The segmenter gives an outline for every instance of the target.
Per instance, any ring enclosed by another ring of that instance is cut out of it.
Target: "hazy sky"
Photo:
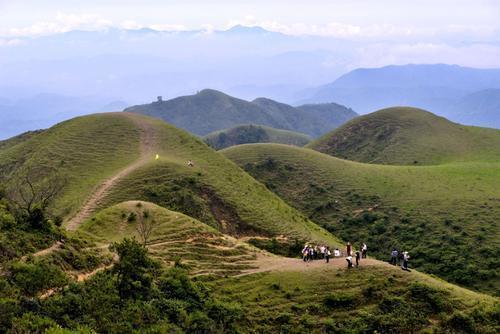
[[[76,29],[100,29],[113,26],[118,27],[135,28],[147,26],[162,30],[207,28],[212,29],[223,29],[235,24],[260,25],[268,29],[293,34],[317,34],[356,39],[385,39],[414,38],[422,40],[448,40],[468,42],[499,42],[500,10],[500,1],[488,0],[309,0],[254,0],[250,1],[228,0],[205,0],[201,1],[185,0],[176,1],[168,0],[143,0],[139,1],[125,0],[87,0],[83,1],[63,0],[26,0],[20,1],[0,0],[0,35],[7,36],[34,35],[46,34]]]

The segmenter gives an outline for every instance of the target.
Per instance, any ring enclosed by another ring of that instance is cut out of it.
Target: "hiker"
[[[407,251],[403,252],[403,260],[402,269],[405,270],[409,271],[408,266],[408,262],[410,257]]]
[[[395,248],[394,247],[391,253],[391,257],[390,262],[392,265],[396,265],[398,260],[398,250]]]
[[[308,245],[306,244],[303,249],[302,252],[303,261],[306,262],[308,258]]]
[[[358,249],[355,253],[356,265],[356,267],[359,267],[360,256],[361,256],[360,252]]]
[[[321,247],[320,245],[320,249],[321,259],[325,259],[326,248],[323,244]]]
[[[190,160],[188,160],[187,165],[189,167],[194,167],[194,163]]]
[[[313,261],[314,257],[314,248],[311,246],[309,246],[309,261]]]
[[[363,243],[362,245],[361,252],[362,250],[361,256],[362,254],[362,258],[366,258],[367,256],[367,247],[366,243]]]
[[[347,256],[352,256],[352,244],[351,246],[350,242],[347,242],[346,248],[347,254]]]
[[[340,257],[341,256],[340,251],[337,247],[334,251],[334,257]]]
[[[325,256],[326,262],[327,263],[329,263],[330,255],[331,257],[331,252],[328,246],[325,249],[324,258]]]
[[[346,258],[347,263],[348,267],[348,269],[353,267],[352,260],[352,256],[350,255],[349,254]]]

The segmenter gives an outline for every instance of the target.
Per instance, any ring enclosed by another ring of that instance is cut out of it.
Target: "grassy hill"
[[[287,332],[292,333],[477,333],[494,333],[499,330],[498,323],[495,318],[498,314],[498,299],[466,290],[416,272],[408,273],[388,265],[381,267],[363,267],[353,270],[336,270],[326,266],[314,270],[291,272],[276,272],[219,280],[211,283],[212,288],[222,300],[240,303],[245,317],[238,321],[239,328],[261,333]]]
[[[203,138],[204,142],[215,149],[218,150],[232,146],[249,143],[265,143],[269,142],[285,144],[297,146],[304,146],[312,140],[309,136],[299,133],[285,130],[281,130],[259,125],[241,125],[231,128],[213,132]]]
[[[499,250],[500,192],[500,164],[496,162],[479,162],[459,163],[434,166],[388,166],[360,163],[339,159],[308,149],[275,144],[247,144],[226,149],[222,152],[290,204],[343,239],[359,243],[366,241],[372,254],[383,260],[387,260],[393,247],[409,250],[415,267],[457,283],[492,293],[499,293],[500,281],[496,268],[500,265],[497,255]]]
[[[304,109],[294,107],[268,99],[260,98],[251,102],[236,98],[215,90],[205,89],[194,95],[178,97],[167,101],[160,101],[149,104],[134,106],[124,110],[147,115],[162,119],[180,128],[201,136],[205,136],[211,132],[224,129],[243,124],[255,124],[304,133],[313,137],[317,137],[338,126],[347,120],[357,116],[355,112],[341,105],[333,104],[319,105],[317,110],[312,104]]]
[[[226,233],[234,235],[254,235],[270,237],[284,235],[292,242],[296,240],[323,240],[333,244],[339,242],[332,235],[319,227],[292,208],[222,155],[214,151],[197,138],[162,121],[140,115],[128,113],[113,113],[85,116],[61,123],[28,140],[0,152],[0,169],[4,185],[15,188],[14,182],[20,175],[32,173],[35,179],[41,182],[53,170],[57,170],[57,177],[67,179],[65,187],[57,197],[53,206],[54,212],[66,220],[71,218],[104,181],[108,180],[128,166],[140,162],[133,170],[113,182],[113,186],[97,201],[96,210],[128,200],[147,200],[171,209],[185,213]],[[193,168],[187,165],[188,160],[195,162]],[[160,158],[155,160],[156,153]]]
[[[252,268],[250,261],[255,259],[257,250],[222,233],[213,228],[179,212],[171,211],[151,203],[136,201],[131,201],[118,204],[101,211],[82,225],[79,231],[85,237],[95,241],[97,245],[105,247],[113,242],[118,242],[127,237],[133,237],[142,241],[138,227],[141,223],[150,224],[151,228],[151,236],[147,241],[147,245],[152,257],[156,258],[166,266],[171,266],[176,261],[188,269],[192,275],[210,274],[221,276],[238,274],[245,269]]]
[[[356,118],[308,145],[308,147],[327,154],[341,158],[368,163],[400,165],[430,165],[454,162],[469,161],[487,161],[496,162],[500,161],[500,130],[465,126],[451,122],[446,119],[420,109],[405,107],[395,107],[382,110]]]

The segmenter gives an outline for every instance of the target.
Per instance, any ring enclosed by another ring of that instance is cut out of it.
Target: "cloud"
[[[11,28],[4,32],[4,35],[19,37],[48,35],[53,34],[62,33],[74,30],[101,30],[109,28],[113,26],[113,23],[109,20],[103,18],[96,14],[67,14],[59,12],[53,21],[49,21],[39,22],[32,25],[20,28]]]

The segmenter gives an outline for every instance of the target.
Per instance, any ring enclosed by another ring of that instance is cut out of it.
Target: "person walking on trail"
[[[361,255],[359,250],[358,249],[355,253],[356,267],[359,267],[359,263]]]
[[[406,271],[410,270],[408,268],[408,262],[410,258],[410,257],[407,251],[406,251],[404,252],[403,253],[403,260],[402,269],[404,270],[408,270]]]
[[[309,261],[313,261],[314,257],[314,248],[313,246],[309,246]]]
[[[331,252],[328,246],[325,249],[324,255],[325,257],[326,263],[329,263],[330,255],[331,257]]]
[[[363,243],[362,246],[361,250],[362,252],[362,258],[366,258],[367,256],[367,247],[366,243]]]
[[[320,255],[321,254],[320,258],[322,259],[326,259],[325,258],[326,247],[323,245],[319,247],[320,251]]]
[[[347,241],[346,250],[347,256],[352,256],[352,246],[349,241],[348,243]]]
[[[334,257],[340,257],[341,255],[340,251],[337,247],[334,251]]]
[[[352,260],[352,256],[351,255],[347,255],[346,259],[347,263],[348,269],[353,268]]]
[[[302,252],[303,261],[306,262],[308,259],[308,245],[306,244],[303,249]]]
[[[397,249],[395,248],[394,247],[391,253],[391,257],[390,262],[392,265],[397,265],[398,257],[399,254]]]

